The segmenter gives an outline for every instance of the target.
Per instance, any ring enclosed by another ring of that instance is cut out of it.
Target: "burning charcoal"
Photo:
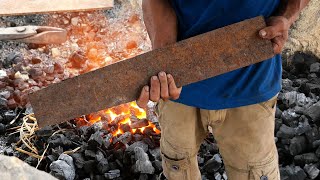
[[[120,177],[120,170],[118,169],[113,169],[115,170],[111,170],[104,174],[105,178],[109,180],[111,179],[115,179],[119,177]]]
[[[103,147],[106,149],[108,149],[111,144],[113,136],[110,132],[105,138],[103,142]]]
[[[100,133],[100,131],[98,131],[96,132],[90,136],[89,141],[88,139],[88,143],[90,147],[94,147],[101,146],[103,142],[103,139]]]
[[[90,173],[94,172],[96,168],[96,164],[95,160],[89,160],[84,162],[84,166],[83,167],[86,173]]]
[[[163,170],[162,166],[162,162],[158,160],[156,160],[152,162],[152,164],[155,169],[155,173],[161,173]]]
[[[283,124],[280,128],[276,135],[278,138],[290,138],[290,139],[294,137],[295,133],[295,132],[294,128],[289,127]]]
[[[320,121],[320,101],[318,102],[317,103],[313,105],[308,108],[305,115],[309,117],[315,122]]]
[[[159,146],[158,148],[153,149],[149,149],[149,152],[155,160],[161,160],[161,154]],[[140,145],[139,147],[141,147]]]
[[[73,180],[75,179],[75,168],[73,162],[73,160],[71,156],[65,154],[61,154],[58,159],[58,160],[50,164],[50,170],[51,170],[50,174],[60,179]]]
[[[53,128],[50,126],[46,126],[42,128],[37,131],[36,130],[36,135],[39,137],[46,137],[51,136],[53,132]]]
[[[96,154],[95,153],[93,150],[85,150],[85,156],[89,158],[95,159]]]
[[[143,142],[145,142],[148,146],[149,148],[153,149],[157,146],[156,145],[153,139],[152,139],[148,136],[147,136],[143,138]]]
[[[294,156],[299,154],[303,152],[306,148],[307,147],[306,142],[306,138],[303,136],[298,136],[291,139],[289,148],[290,154]]]
[[[102,174],[105,173],[110,169],[109,164],[107,159],[103,158],[104,159],[101,159],[97,165],[97,168],[98,172]]]
[[[146,152],[148,151],[148,145],[142,141],[138,141],[136,142],[135,142],[128,147],[128,148],[124,151],[133,153],[135,148],[135,147],[139,147],[143,149],[145,153]]]
[[[211,159],[207,161],[203,167],[206,171],[206,172],[210,173],[214,173],[220,169],[222,165],[222,161],[220,156],[219,154],[215,154]]]
[[[314,179],[319,176],[320,171],[315,165],[311,164],[306,164],[304,167],[305,172],[307,173],[310,179]]]
[[[295,163],[302,165],[313,163],[317,163],[319,160],[316,155],[315,153],[304,153],[306,154],[296,155],[294,158]]]
[[[132,136],[130,132],[127,132],[123,134],[118,138],[117,137],[116,141],[113,142],[115,143],[120,142],[124,144],[125,144],[129,143],[132,139]]]
[[[320,63],[318,62],[311,64],[310,67],[310,73],[320,73]]]
[[[280,172],[281,178],[279,179],[288,180],[303,180],[307,178],[307,176],[304,171],[303,169],[302,169],[298,166],[287,166],[285,167],[280,167]]]
[[[133,129],[141,128],[149,125],[149,121],[146,119],[141,119],[141,120],[134,122],[129,126]]]
[[[153,174],[155,170],[150,161],[148,156],[144,151],[143,149],[139,147],[135,147],[134,149],[136,162],[134,166],[134,171],[137,173]]]
[[[131,135],[133,136],[133,140],[136,141],[141,141],[143,139],[143,135],[139,134],[133,134],[135,135]]]
[[[71,156],[73,159],[75,166],[79,169],[81,169],[84,165],[85,160],[82,154],[80,153],[74,153],[72,154],[71,155]]]
[[[6,131],[6,126],[4,124],[0,123],[0,135],[3,135]]]
[[[119,128],[125,132],[130,132],[131,130],[131,128],[129,124],[122,124],[119,126],[121,127]]]

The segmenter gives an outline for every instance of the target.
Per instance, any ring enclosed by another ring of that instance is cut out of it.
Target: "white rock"
[[[79,47],[77,43],[73,43],[72,42],[71,47],[72,52],[74,52],[80,49],[79,48]]]
[[[14,76],[16,80],[17,79],[21,79],[25,81],[29,80],[29,75],[28,74],[24,74],[20,73],[20,71],[19,71],[17,72],[16,72]]]
[[[75,26],[78,24],[79,20],[79,18],[77,17],[73,17],[71,20],[71,24]]]
[[[2,70],[0,70],[0,79],[2,77],[6,77],[7,75],[6,71]]]
[[[59,57],[61,54],[58,48],[52,48],[51,51],[53,59],[54,58]]]
[[[46,180],[57,180],[57,179],[50,175],[31,166],[26,163],[15,157],[11,157],[0,155],[0,171],[1,177],[0,179],[7,180],[15,180],[19,179],[28,180],[41,180],[45,179]]]

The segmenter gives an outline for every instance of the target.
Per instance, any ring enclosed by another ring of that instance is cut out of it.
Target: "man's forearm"
[[[171,44],[177,41],[177,20],[176,15],[173,9],[169,0],[143,0],[143,4],[142,5],[144,22],[151,41],[153,49],[154,49],[165,46],[166,45]]]
[[[309,2],[309,0],[281,0],[280,4],[281,3],[278,15],[285,16],[283,17],[287,18],[290,24],[291,25],[296,21],[299,15],[302,10]]]

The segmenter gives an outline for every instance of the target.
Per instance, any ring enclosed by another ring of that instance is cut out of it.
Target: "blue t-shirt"
[[[281,75],[282,73],[281,58],[280,54],[263,62],[246,67],[224,74],[185,86],[182,89],[180,97],[176,102],[191,106],[197,107],[203,109],[215,110],[238,107],[263,102],[275,96],[281,90]],[[279,5],[279,0],[224,0],[203,0],[199,1],[193,0],[172,0],[172,4],[177,16],[178,22],[178,40],[182,40],[194,36],[247,19],[262,15],[267,18],[272,15]]]

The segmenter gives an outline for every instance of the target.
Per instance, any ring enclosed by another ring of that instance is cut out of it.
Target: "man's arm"
[[[172,8],[170,3],[169,0],[143,0],[142,9],[143,7],[143,16],[147,31],[151,40],[153,49],[159,48],[175,42],[177,41],[177,20],[176,15],[173,8]]]
[[[263,29],[259,32],[261,37],[266,39],[270,39],[272,41],[275,54],[280,54],[284,46],[284,45],[288,38],[288,32],[291,26],[297,19],[300,13],[304,7],[308,4],[309,0],[281,0],[280,2],[280,6],[278,12],[276,12],[275,16],[270,17],[267,21],[267,27]]]
[[[176,42],[178,29],[177,24],[177,18],[174,10],[171,5],[170,0],[143,0],[142,9],[143,7],[143,16],[147,31],[151,40],[153,49],[159,48]],[[145,108],[149,100],[157,102],[161,99],[165,100],[170,99],[178,99],[180,95],[182,87],[177,88],[172,75],[168,74],[164,72],[160,72],[157,76],[153,76],[150,80],[150,86],[146,85],[142,90],[140,96],[137,101],[138,106]]]

